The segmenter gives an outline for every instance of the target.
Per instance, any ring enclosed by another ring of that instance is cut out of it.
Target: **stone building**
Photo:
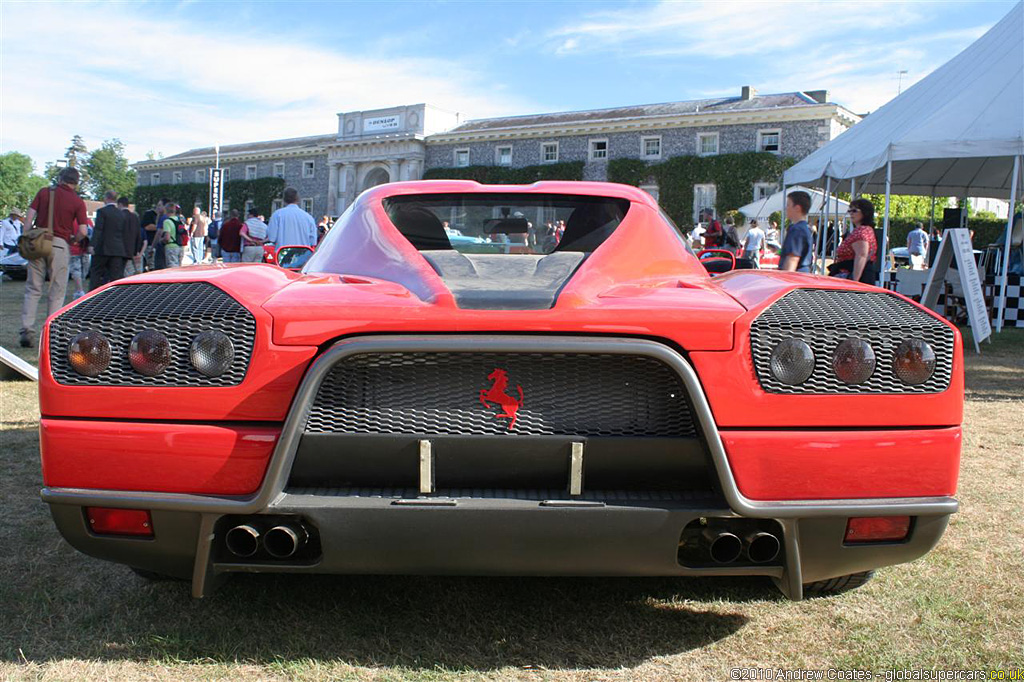
[[[657,161],[683,155],[710,155],[760,150],[801,159],[860,120],[858,116],[828,99],[827,90],[760,95],[751,87],[743,87],[739,96],[649,105],[460,121],[457,114],[424,104],[338,114],[338,129],[336,134],[224,146],[220,150],[221,165],[229,170],[226,181],[277,175],[299,190],[304,208],[314,215],[341,213],[363,189],[385,182],[420,179],[425,169],[490,165],[516,167],[575,161],[584,162],[584,180],[606,180],[607,161],[621,157]],[[214,149],[209,147],[136,164],[139,185],[204,181],[215,160]],[[695,185],[695,205],[714,206],[714,185]],[[776,190],[774,178],[755,185],[752,200]],[[647,191],[657,195],[657,186],[646,186]]]

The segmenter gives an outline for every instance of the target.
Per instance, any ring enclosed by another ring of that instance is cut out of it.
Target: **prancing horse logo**
[[[502,413],[494,415],[496,419],[510,419],[508,429],[512,430],[516,422],[518,409],[523,405],[523,392],[521,386],[517,384],[516,389],[519,396],[518,400],[504,392],[510,384],[506,370],[496,368],[486,377],[493,382],[490,388],[480,391],[480,401],[485,407],[490,408],[492,403],[501,408]]]

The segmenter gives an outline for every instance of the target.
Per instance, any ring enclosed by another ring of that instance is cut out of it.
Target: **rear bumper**
[[[63,535],[79,550],[98,557],[191,579],[195,596],[206,595],[219,578],[233,572],[412,573],[544,575],[769,575],[791,598],[800,598],[802,583],[912,560],[924,554],[938,541],[958,502],[949,495],[911,488],[855,487],[858,476],[840,476],[846,487],[819,488],[815,500],[778,487],[778,496],[758,497],[754,488],[743,489],[746,470],[770,479],[788,465],[788,481],[799,490],[797,475],[802,469],[804,490],[812,490],[819,473],[786,462],[795,451],[806,460],[820,450],[800,448],[809,441],[807,431],[773,434],[768,446],[759,432],[719,433],[695,372],[681,356],[662,344],[638,340],[475,337],[367,337],[338,343],[313,363],[296,397],[257,490],[246,495],[208,490],[203,493],[59,487],[50,476],[42,493]],[[685,381],[719,487],[710,494],[591,492],[572,499],[557,491],[441,491],[424,498],[411,491],[298,490],[286,488],[309,407],[323,378],[342,357],[381,351],[470,351],[521,352],[528,350],[648,355],[671,365]],[[678,554],[682,531],[704,517],[731,525],[755,518],[776,526],[783,549],[777,560],[757,565],[683,565]],[[308,523],[319,535],[320,551],[306,561],[236,561],[224,553],[224,525],[239,517],[260,521],[282,515]],[[155,537],[147,540],[95,536],[88,530],[82,510],[85,505],[151,509]],[[915,518],[910,536],[903,542],[855,546],[842,544],[848,516],[908,515]],[[865,441],[888,443],[888,435],[900,440],[900,448],[867,448],[881,480],[886,466],[901,468],[902,457],[915,447],[915,431],[877,432]],[[153,443],[177,425],[131,425],[134,433],[149,433]],[[959,452],[959,428],[941,434],[948,467],[952,450]],[[812,442],[848,442],[854,432],[816,432]],[[860,461],[854,446],[839,448],[851,468]],[[226,439],[216,454],[211,461],[231,462]],[[738,456],[734,461],[725,446],[734,435]],[[95,423],[62,420],[61,430],[78,423],[95,430]],[[73,443],[73,436],[64,432],[62,443]],[[163,466],[177,466],[169,453]],[[44,425],[44,452],[50,442]],[[185,477],[190,464],[175,473]]]
[[[939,541],[948,521],[948,515],[915,516],[910,536],[903,542],[856,545],[844,544],[846,517],[809,517],[778,520],[782,549],[776,559],[759,565],[741,560],[720,566],[707,562],[690,565],[680,559],[679,548],[682,529],[703,519],[727,525],[747,520],[707,500],[610,500],[587,504],[501,498],[434,498],[433,502],[387,495],[315,494],[303,491],[282,494],[264,513],[242,517],[175,511],[153,511],[154,539],[97,536],[89,530],[80,506],[52,504],[53,516],[61,533],[76,549],[93,556],[191,580],[194,597],[205,596],[226,576],[241,572],[361,574],[527,575],[540,576],[770,576],[790,599],[801,599],[803,583],[910,561],[927,553]],[[243,521],[267,528],[286,515],[317,533],[318,554],[302,560],[237,559],[226,550],[224,539],[227,529]]]

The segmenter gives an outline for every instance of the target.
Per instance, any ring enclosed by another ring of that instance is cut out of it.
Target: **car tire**
[[[806,598],[822,597],[840,594],[854,589],[863,585],[873,577],[875,571],[871,570],[836,577],[804,584],[803,591]]]
[[[183,579],[157,572],[135,567],[129,567],[135,574],[144,579],[151,582],[176,581],[182,581]]]

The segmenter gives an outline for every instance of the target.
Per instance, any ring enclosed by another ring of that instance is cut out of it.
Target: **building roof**
[[[331,134],[264,141],[220,146],[220,155],[240,155],[250,153],[263,153],[295,149],[314,148],[319,145],[335,141],[337,137],[336,132]],[[165,163],[169,161],[178,161],[185,162],[210,158],[217,152],[213,146],[193,149],[166,157],[139,162],[135,165],[143,166],[150,163]]]
[[[662,117],[703,113],[748,112],[787,107],[820,105],[824,102],[802,92],[756,95],[746,99],[739,97],[716,98],[578,111],[572,111],[470,120],[445,133],[448,134],[483,131],[498,129],[605,121],[631,118]]]

